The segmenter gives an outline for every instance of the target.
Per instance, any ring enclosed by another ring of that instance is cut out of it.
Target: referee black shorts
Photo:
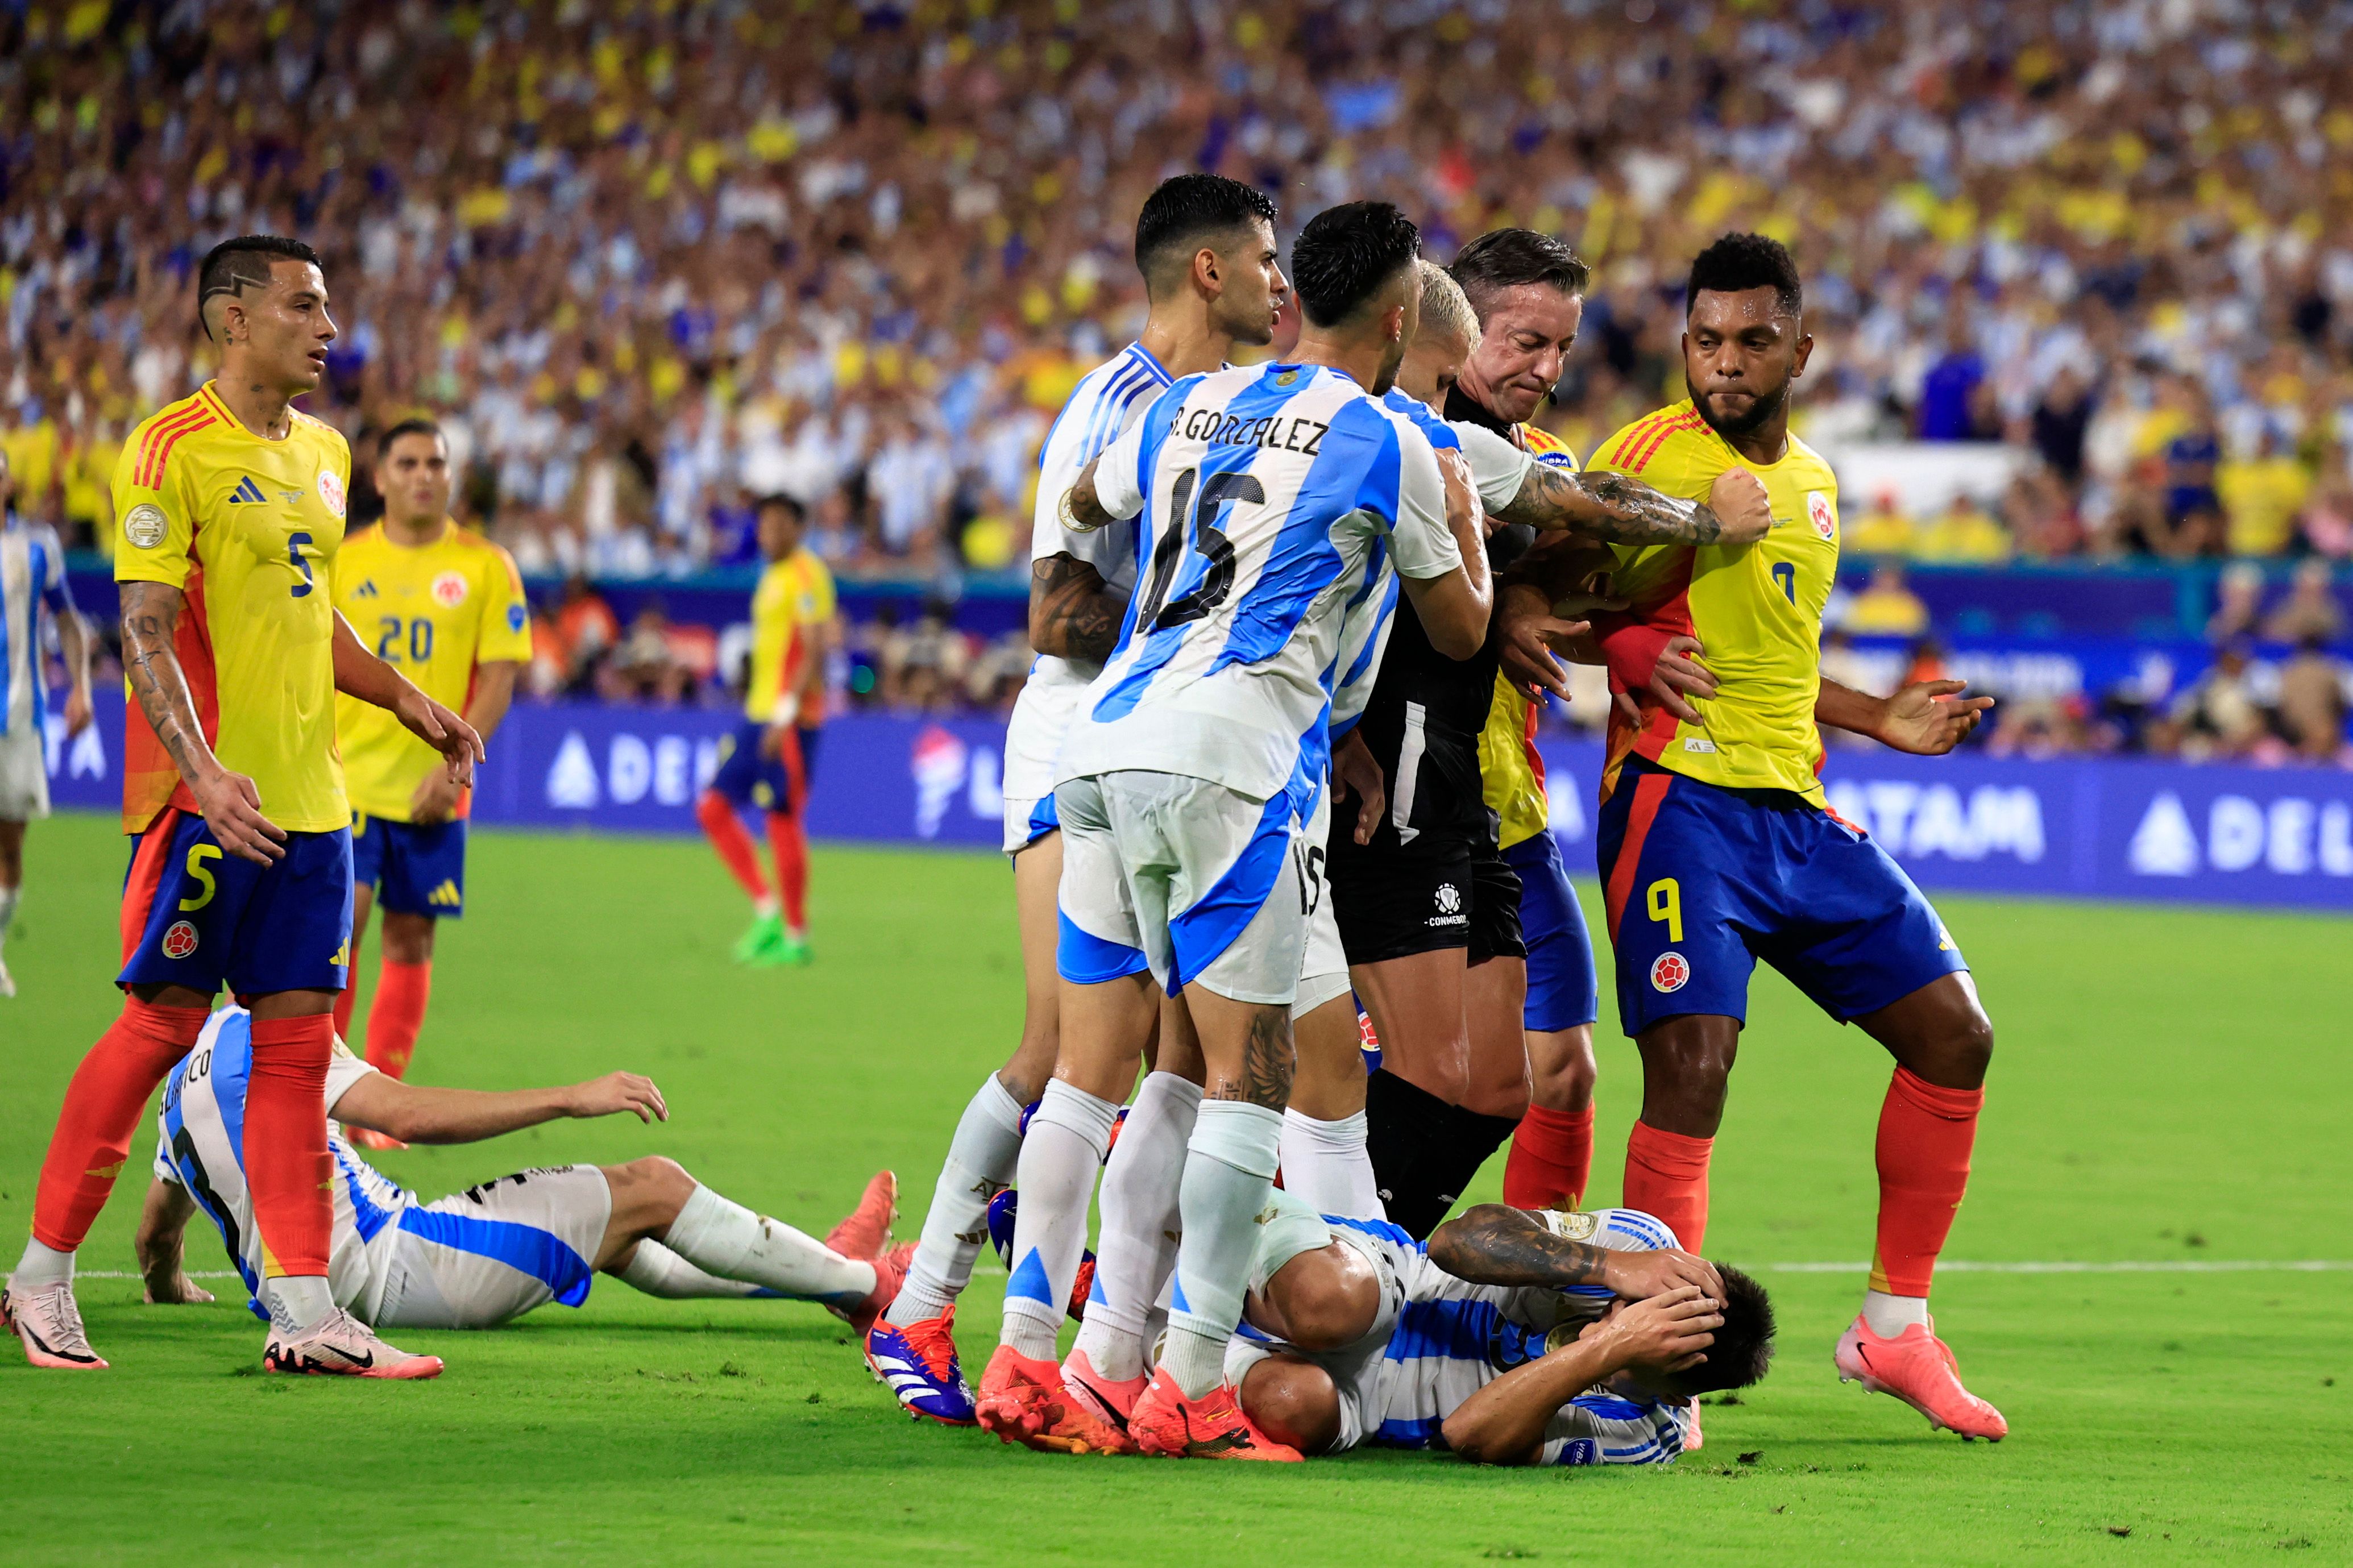
[[[1402,847],[1383,846],[1335,847],[1326,865],[1327,888],[1348,963],[1354,966],[1449,948],[1467,948],[1467,963],[1474,966],[1496,956],[1525,957],[1520,918],[1521,879],[1488,841],[1451,837],[1433,842]],[[1345,832],[1344,813],[1335,812],[1335,842]]]

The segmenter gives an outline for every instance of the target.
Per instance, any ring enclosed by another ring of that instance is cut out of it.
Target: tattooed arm
[[[1127,597],[1107,589],[1094,566],[1061,552],[1034,563],[1029,604],[1029,636],[1033,649],[1040,654],[1096,661],[1106,659],[1116,645],[1127,608]]]
[[[1471,1283],[1555,1289],[1597,1283],[1621,1296],[1641,1300],[1687,1285],[1697,1286],[1712,1300],[1723,1300],[1721,1279],[1705,1260],[1679,1250],[1617,1251],[1574,1241],[1553,1232],[1538,1215],[1497,1204],[1485,1203],[1442,1225],[1428,1239],[1428,1256],[1443,1270]]]
[[[227,770],[206,738],[185,672],[176,656],[175,637],[186,602],[182,589],[153,581],[124,581],[120,586],[124,665],[132,698],[174,766],[223,849],[266,867],[283,857],[285,833],[262,815],[258,789],[250,778]]]
[[[1496,513],[1506,521],[1525,523],[1543,531],[1568,531],[1617,544],[1742,544],[1762,537],[1771,525],[1763,484],[1745,468],[1733,468],[1718,478],[1706,503],[1672,499],[1623,474],[1571,472],[1536,462],[1531,466],[1516,495]]]

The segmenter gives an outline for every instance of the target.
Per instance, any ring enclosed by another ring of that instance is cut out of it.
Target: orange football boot
[[[1909,1325],[1898,1337],[1882,1338],[1860,1314],[1838,1341],[1833,1358],[1841,1382],[1859,1381],[1870,1392],[1891,1394],[1921,1413],[1934,1427],[1952,1430],[1967,1440],[1978,1437],[1998,1442],[2009,1433],[2006,1419],[1989,1403],[1969,1393],[1959,1382],[1957,1360],[1948,1347],[1934,1334],[1933,1322]]]

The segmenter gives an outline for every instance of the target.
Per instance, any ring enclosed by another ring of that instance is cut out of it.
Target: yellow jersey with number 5
[[[1669,496],[1703,500],[1722,472],[1746,466],[1764,482],[1770,503],[1772,528],[1762,541],[1736,546],[1620,546],[1615,590],[1646,623],[1698,637],[1718,686],[1715,698],[1699,703],[1700,723],[1680,722],[1662,709],[1650,708],[1639,732],[1613,736],[1612,763],[1628,749],[1675,773],[1726,787],[1768,787],[1793,791],[1819,806],[1825,799],[1818,775],[1823,752],[1813,712],[1819,694],[1821,617],[1835,579],[1840,539],[1836,479],[1827,460],[1792,435],[1778,462],[1760,465],[1741,457],[1703,420],[1687,399],[1620,430],[1597,451],[1590,469],[1631,474]]]
[[[120,535],[113,565],[118,582],[153,582],[179,589],[186,599],[174,643],[204,734],[225,768],[253,779],[264,816],[288,832],[332,832],[350,823],[336,745],[330,574],[343,534],[351,457],[343,436],[319,419],[290,409],[289,435],[272,441],[247,430],[208,384],[140,424],[126,440],[113,469],[111,497]],[[135,700],[125,721],[124,831],[141,833],[167,807],[197,808]]]
[[[396,543],[379,526],[363,529],[344,542],[334,570],[334,601],[364,645],[444,706],[463,713],[479,664],[529,661],[532,652],[528,606],[517,568],[506,550],[446,519],[440,538],[419,547]],[[351,805],[358,812],[395,821],[409,821],[414,793],[428,773],[444,765],[440,754],[407,731],[391,712],[346,696],[337,698],[337,721]]]

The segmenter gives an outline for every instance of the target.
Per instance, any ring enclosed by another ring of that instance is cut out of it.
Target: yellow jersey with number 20
[[[1589,468],[1631,474],[1669,496],[1704,500],[1717,477],[1734,466],[1746,467],[1763,479],[1770,503],[1772,528],[1763,540],[1739,546],[1620,546],[1615,590],[1646,623],[1694,636],[1719,686],[1714,699],[1699,702],[1700,723],[1681,723],[1662,709],[1651,708],[1630,749],[1672,772],[1725,787],[1791,790],[1819,806],[1825,799],[1818,775],[1823,751],[1813,713],[1820,690],[1820,622],[1837,569],[1840,534],[1836,479],[1827,460],[1793,435],[1781,459],[1767,466],[1743,458],[1699,416],[1688,398],[1625,428],[1599,448]],[[1623,752],[1623,737],[1613,736],[1612,761]]]
[[[335,603],[364,644],[442,705],[462,714],[480,663],[526,662],[533,657],[528,608],[517,567],[506,550],[446,520],[440,538],[412,548],[391,541],[380,526],[363,529],[344,542],[333,572]],[[441,755],[405,728],[391,712],[349,697],[337,698],[337,722],[351,805],[360,813],[408,822],[415,792],[427,773],[445,765]]]
[[[253,779],[264,816],[288,832],[333,832],[350,822],[335,736],[331,570],[343,534],[351,457],[343,436],[324,422],[290,409],[289,436],[270,441],[248,431],[208,384],[142,423],[126,440],[114,468],[111,492],[121,535],[114,562],[118,582],[151,581],[181,589],[186,600],[174,644],[205,734],[224,767]],[[128,709],[124,752],[124,831],[142,833],[167,805],[194,812],[195,801],[134,700]]]

